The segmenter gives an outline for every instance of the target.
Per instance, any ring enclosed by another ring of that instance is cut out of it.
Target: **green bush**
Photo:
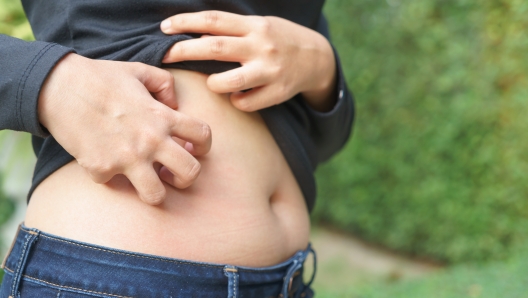
[[[4,0],[0,0],[0,34],[5,34],[32,41],[33,37],[31,30],[24,13],[23,13],[20,1]],[[0,173],[0,227],[11,217],[14,212],[15,206],[14,200],[10,198],[3,192],[1,180],[2,173]],[[4,274],[3,270],[0,270],[0,284]],[[0,251],[0,258],[3,258],[3,252]],[[2,144],[0,141],[0,153],[2,148]],[[1,240],[0,238],[0,246],[2,246]]]
[[[528,2],[519,0],[472,1],[466,0],[330,0],[325,7],[335,43],[341,54],[349,84],[357,99],[357,117],[352,141],[335,159],[318,170],[319,194],[314,217],[396,250],[450,262],[478,261],[501,258],[520,249],[528,240],[528,150],[528,142],[523,133],[528,126],[528,78]]]
[[[0,34],[5,34],[19,38],[27,40],[33,40],[34,38],[29,24],[22,9],[20,1],[4,0],[0,0]]]
[[[3,192],[1,180],[1,174],[0,176],[0,227],[8,220],[9,220],[11,216],[14,212],[15,206],[14,200],[10,198]],[[0,284],[4,274],[3,270],[0,270]],[[3,258],[4,251],[0,251],[0,263]],[[0,237],[0,247],[3,246],[3,241]]]
[[[528,111],[527,71],[528,67],[528,2],[520,0],[328,0],[325,8],[336,45],[341,54],[349,84],[357,99],[357,117],[353,139],[342,153],[318,171],[320,193],[314,216],[316,220],[326,221],[370,240],[398,250],[452,262],[477,261],[502,257],[519,249],[527,242],[528,234],[528,186],[524,174],[528,169],[527,142],[522,136],[528,120],[523,114]],[[18,1],[0,0],[0,33],[32,40],[32,34]],[[0,200],[0,211],[9,209],[8,200]]]
[[[444,271],[429,275],[425,278],[415,280],[389,281],[380,281],[357,286],[334,287],[330,288],[320,286],[315,288],[316,297],[321,298],[438,298],[459,298],[463,297],[472,298],[518,298],[527,296],[528,286],[526,279],[528,272],[528,258],[518,256],[505,261],[476,265],[459,265],[449,268]]]

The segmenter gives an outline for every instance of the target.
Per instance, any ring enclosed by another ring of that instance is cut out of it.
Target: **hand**
[[[161,174],[161,178],[166,182],[178,188],[184,188],[192,184],[200,172],[200,164],[192,155],[203,155],[209,151],[211,144],[211,131],[206,123],[173,110],[177,108],[174,87],[174,79],[169,72],[139,63],[92,60],[73,54],[69,54],[57,64],[47,79],[40,94],[38,109],[40,122],[47,128],[61,146],[74,157],[96,183],[107,183],[115,174],[124,174],[134,186],[142,200],[150,204],[161,204],[167,192],[154,167],[154,163],[161,163],[175,175]],[[183,148],[173,140],[172,135],[188,142]]]
[[[245,16],[218,11],[206,11],[202,12],[180,14],[167,19],[161,25],[162,31],[167,34],[188,33],[206,33],[202,38],[178,42],[167,52],[163,62],[168,63],[190,60],[221,60],[241,63],[243,67],[210,76],[207,81],[207,85],[214,93],[231,93],[230,98],[233,105],[242,111],[253,111],[281,103],[300,93],[311,106],[320,111],[329,110],[334,106],[334,100],[332,94],[335,88],[336,74],[335,58],[331,46],[324,36],[308,28],[278,17]],[[239,92],[251,88],[249,92]]]

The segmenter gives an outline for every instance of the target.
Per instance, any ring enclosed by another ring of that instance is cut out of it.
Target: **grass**
[[[436,273],[417,280],[405,280],[394,282],[383,280],[371,281],[366,284],[358,285],[343,284],[331,287],[316,285],[315,289],[317,298],[407,298],[498,298],[517,298],[528,297],[528,254],[511,258],[506,261],[477,265],[460,265],[449,268],[442,272]],[[318,273],[331,276],[334,272],[322,272]],[[334,278],[341,278],[339,275]]]

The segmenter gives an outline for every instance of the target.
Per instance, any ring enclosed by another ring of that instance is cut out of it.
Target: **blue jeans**
[[[232,298],[245,297],[313,297],[313,292],[310,288],[311,280],[307,285],[302,281],[303,264],[308,255],[312,252],[315,262],[315,254],[311,247],[298,252],[288,260],[275,266],[260,268],[254,268],[187,261],[136,253],[87,244],[47,234],[38,230],[21,226],[3,265],[5,275],[0,290],[0,297],[76,298],[99,297],[115,298],[120,297],[224,297]]]

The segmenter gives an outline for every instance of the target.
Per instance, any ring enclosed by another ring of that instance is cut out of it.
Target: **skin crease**
[[[164,62],[187,60],[224,60],[241,62],[242,67],[223,73],[207,76],[189,71],[171,70],[171,74],[142,64],[91,60],[71,53],[54,69],[45,84],[39,100],[39,115],[41,122],[57,140],[76,160],[55,172],[37,187],[29,203],[25,224],[59,236],[125,250],[190,260],[246,266],[269,266],[285,260],[308,244],[310,222],[305,202],[296,180],[272,136],[256,111],[265,107],[280,103],[300,92],[309,105],[318,111],[329,111],[335,104],[336,67],[332,49],[324,37],[313,31],[285,20],[273,17],[244,17],[215,11],[174,16],[168,33],[191,32],[214,34],[200,39],[177,43],[166,55]],[[234,28],[244,28],[244,32],[233,32]],[[256,43],[263,47],[247,47]],[[245,94],[239,91],[254,88]]]

